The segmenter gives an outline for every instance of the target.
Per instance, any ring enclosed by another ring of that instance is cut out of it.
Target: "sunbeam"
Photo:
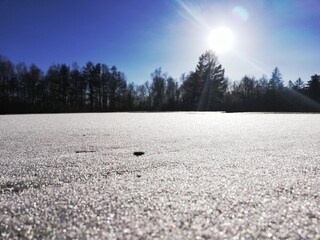
[[[210,29],[210,28],[203,17],[199,14],[196,13],[191,7],[186,4],[181,0],[176,0],[176,1],[185,12],[190,16],[192,20],[198,23],[203,27]]]
[[[293,89],[289,89],[290,99],[285,98],[285,96],[284,95],[283,100],[289,103],[293,106],[300,111],[305,111],[305,112],[309,111],[314,112],[319,112],[320,110],[320,104],[307,96],[304,95]]]
[[[236,48],[233,52],[240,60],[245,62],[249,64],[251,66],[256,70],[262,73],[262,74],[266,74],[269,72],[271,68],[262,62],[247,54],[237,49]]]

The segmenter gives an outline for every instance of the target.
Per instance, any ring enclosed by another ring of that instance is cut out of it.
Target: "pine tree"
[[[199,60],[195,72],[192,72],[182,86],[183,90],[184,97],[184,102],[187,103],[189,109],[198,110],[217,110],[221,107],[222,103],[222,99],[227,88],[227,81],[224,76],[224,70],[218,60],[218,58],[213,51],[207,51],[199,57]]]
[[[293,88],[296,90],[302,90],[304,86],[304,82],[302,81],[300,77],[294,82]]]
[[[307,92],[310,98],[316,101],[320,102],[320,75],[314,74],[316,75],[311,76],[311,80],[308,81],[307,86]]]
[[[280,89],[284,86],[283,85],[282,75],[278,67],[277,67],[273,70],[271,78],[269,81],[269,88],[271,91],[275,91]]]

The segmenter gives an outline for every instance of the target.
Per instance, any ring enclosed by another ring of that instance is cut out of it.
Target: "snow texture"
[[[15,115],[0,116],[0,239],[202,239],[320,239],[320,114],[210,113],[185,113],[122,113]],[[138,157],[134,152],[141,152]]]

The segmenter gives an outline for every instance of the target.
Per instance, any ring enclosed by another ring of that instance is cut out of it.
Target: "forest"
[[[180,79],[174,79],[160,68],[156,69],[151,75],[151,79],[143,84],[128,83],[125,74],[115,66],[110,67],[106,64],[89,62],[81,68],[75,63],[70,66],[66,64],[52,64],[45,73],[33,63],[29,67],[24,63],[13,64],[7,57],[0,56],[0,114],[25,113],[53,113],[76,112],[104,112],[127,111],[216,111],[237,112],[241,111],[286,112],[320,112],[320,75],[314,74],[305,82],[300,78],[285,84],[280,69],[276,66],[269,78],[265,75],[260,78],[245,76],[239,81],[230,81],[225,75],[225,70],[219,61],[215,53],[211,51],[207,51],[200,56],[195,70],[181,75]]]

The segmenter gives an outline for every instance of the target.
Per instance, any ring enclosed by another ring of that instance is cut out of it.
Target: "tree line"
[[[0,55],[0,113],[40,113],[63,112],[103,112],[126,111],[248,111],[320,112],[320,75],[315,74],[305,83],[299,78],[295,81],[291,81],[285,86],[280,69],[276,67],[269,78],[265,75],[258,79],[246,75],[239,81],[231,82],[225,75],[225,71],[214,52],[207,51],[200,56],[195,70],[181,76],[179,80],[174,79],[160,68],[151,73],[151,80],[141,84],[128,83],[124,73],[118,70],[116,66],[109,67],[105,64],[89,62],[81,68],[76,64],[69,66],[65,64],[52,64],[45,73],[34,64],[28,66],[23,63],[14,64],[6,57]]]

